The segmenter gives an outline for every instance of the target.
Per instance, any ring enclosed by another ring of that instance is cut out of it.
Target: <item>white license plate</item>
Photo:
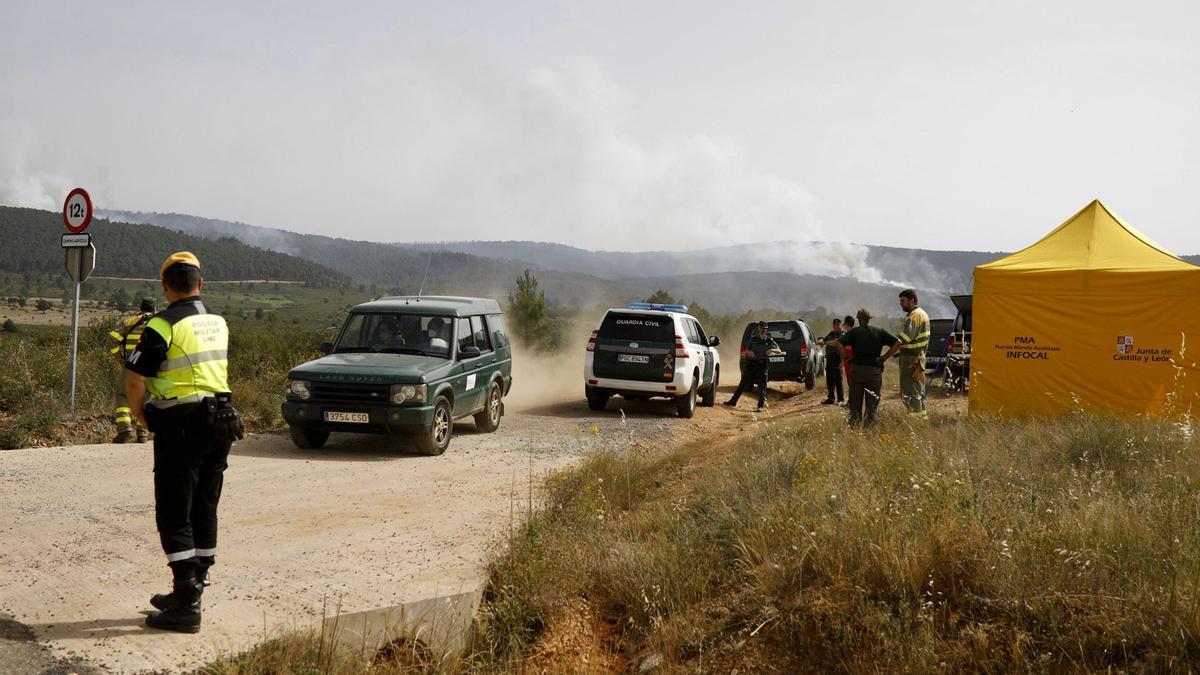
[[[363,412],[324,411],[324,420],[327,422],[350,423],[369,423],[369,413]]]
[[[775,363],[780,362],[784,362],[786,357],[782,356],[772,356],[767,358],[769,358],[769,362]]]
[[[617,358],[618,362],[648,364],[649,362],[649,355],[619,354]]]

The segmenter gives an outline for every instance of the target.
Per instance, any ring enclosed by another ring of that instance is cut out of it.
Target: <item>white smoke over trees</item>
[[[801,184],[756,168],[753,158],[733,141],[681,128],[678,136],[639,138],[636,126],[637,101],[593,62],[576,60],[522,70],[491,62],[488,54],[464,53],[442,45],[363,44],[340,53],[304,72],[253,65],[231,77],[212,66],[193,66],[194,84],[176,82],[166,63],[156,66],[130,65],[134,71],[148,68],[146,88],[160,96],[132,97],[118,87],[130,76],[101,72],[91,93],[97,110],[139,109],[108,129],[83,117],[63,132],[34,113],[1,126],[0,202],[56,210],[69,187],[82,183],[92,191],[98,208],[188,212],[205,217],[231,215],[236,220],[286,229],[375,241],[502,240],[552,241],[601,250],[685,250],[783,240],[802,243],[754,247],[767,269],[884,281],[866,262],[866,247],[802,242],[828,240],[815,214],[816,200]]]
[[[491,55],[464,53],[448,45],[363,44],[336,54],[303,72],[253,63],[232,76],[214,64],[191,65],[191,82],[179,81],[169,64],[113,63],[87,84],[91,113],[66,120],[46,102],[23,103],[0,128],[0,202],[56,209],[70,186],[111,174],[123,200],[98,203],[101,208],[191,213],[295,230],[376,240],[481,239],[531,239],[627,250],[691,248],[767,240],[820,238],[812,196],[799,184],[757,169],[741,147],[726,139],[684,131],[676,138],[638,138],[634,128],[636,101],[594,63],[575,60],[525,70],[489,62]],[[142,95],[129,92],[133,72],[143,72]],[[13,85],[40,76],[52,81],[62,73],[22,74]]]
[[[67,192],[73,187],[56,162],[50,161],[46,150],[38,147],[38,141],[32,127],[7,119],[0,119],[0,204],[52,210],[60,209]]]
[[[552,68],[542,68],[516,76],[502,75],[473,87],[449,117],[457,133],[437,133],[437,148],[417,142],[416,153],[438,159],[409,185],[398,185],[400,209],[426,221],[442,224],[478,224],[471,229],[482,239],[517,239],[560,242],[596,249],[646,250],[702,247],[789,237],[817,238],[819,230],[813,211],[814,199],[801,186],[755,169],[742,151],[734,143],[702,135],[652,142],[638,141],[629,128],[632,100],[595,66],[576,62]],[[414,239],[432,239],[437,230],[414,234]]]

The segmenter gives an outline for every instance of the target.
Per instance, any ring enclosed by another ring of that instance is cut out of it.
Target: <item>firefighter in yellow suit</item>
[[[148,439],[148,430],[134,419],[125,393],[127,376],[124,365],[129,354],[133,352],[137,345],[148,320],[155,314],[156,310],[154,300],[147,298],[142,298],[138,313],[123,317],[120,331],[110,331],[109,335],[118,344],[110,349],[121,366],[115,399],[114,421],[117,433],[111,442],[118,443],[138,442],[145,443]]]
[[[913,289],[905,289],[899,293],[899,305],[906,313],[906,318],[899,336],[899,341],[882,357],[885,361],[899,350],[900,356],[899,368],[901,396],[909,415],[926,417],[925,394],[925,379],[926,357],[930,336],[930,321],[926,312],[919,307],[917,295]]]

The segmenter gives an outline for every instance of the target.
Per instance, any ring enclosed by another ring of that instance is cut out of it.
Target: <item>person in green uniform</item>
[[[906,318],[897,343],[891,347],[884,357],[884,361],[899,351],[900,382],[901,396],[908,414],[921,417],[926,417],[925,392],[926,355],[930,337],[930,321],[926,312],[919,307],[917,293],[912,289],[905,289],[899,293],[899,304],[906,313]]]
[[[109,350],[121,366],[115,398],[114,423],[118,432],[111,442],[120,444],[132,442],[143,443],[148,440],[148,432],[145,427],[135,422],[126,395],[127,372],[123,364],[139,342],[146,323],[156,312],[155,302],[149,298],[142,298],[139,311],[122,319],[120,330],[110,331],[109,335],[117,344]]]
[[[870,425],[874,422],[881,395],[884,359],[880,357],[883,350],[896,344],[898,339],[886,330],[870,325],[871,313],[865,308],[857,311],[858,325],[832,343],[842,357],[847,358],[847,348],[853,349],[853,353],[850,357],[849,398],[849,422],[851,426]]]

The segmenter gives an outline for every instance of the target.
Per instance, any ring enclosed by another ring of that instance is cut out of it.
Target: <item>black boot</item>
[[[209,568],[215,563],[212,557],[206,558],[198,558],[195,575],[198,582],[204,587],[209,586],[208,573]],[[176,598],[175,591],[170,593],[153,595],[149,603],[158,610],[166,610],[175,604]]]
[[[199,632],[201,623],[201,598],[203,586],[196,577],[197,564],[193,560],[183,564],[176,563],[172,566],[174,575],[172,596],[174,601],[167,609],[147,615],[146,625],[152,628],[177,632],[194,633]]]

